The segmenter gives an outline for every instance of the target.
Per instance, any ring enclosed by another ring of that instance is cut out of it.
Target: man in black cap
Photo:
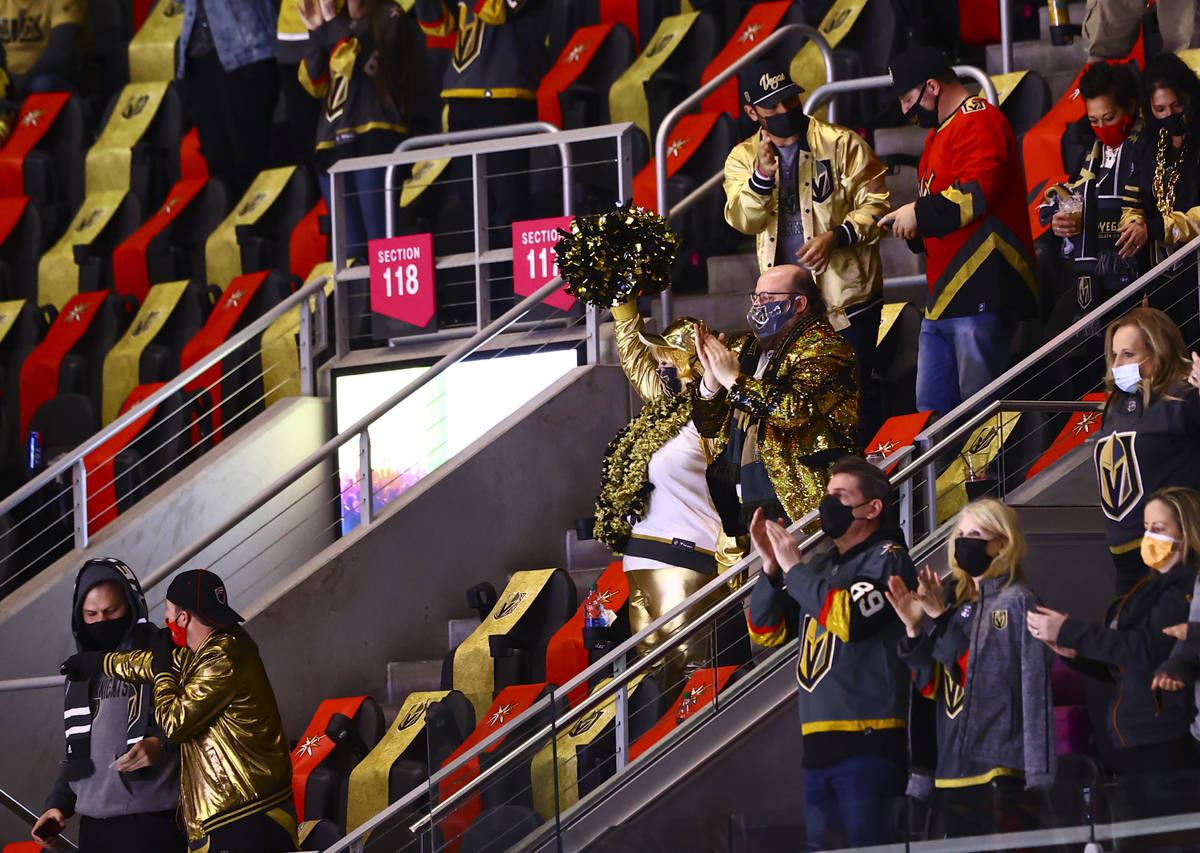
[[[761,129],[733,149],[725,164],[726,221],[738,231],[755,236],[760,273],[777,265],[798,264],[810,271],[825,300],[830,326],[849,342],[857,355],[860,385],[871,375],[882,304],[882,266],[877,245],[881,232],[875,221],[889,211],[889,194],[884,181],[886,170],[868,144],[854,131],[810,117],[802,109],[800,88],[788,77],[786,65],[755,64],[739,75],[743,110]],[[861,417],[860,441],[870,438],[882,417],[867,411]]]
[[[929,289],[919,341],[916,396],[916,409],[944,414],[988,384],[1008,367],[1011,344],[1019,318],[1031,316],[1036,306],[1034,255],[1025,195],[1024,175],[1013,130],[999,109],[981,97],[970,97],[939,49],[917,45],[897,55],[891,68],[892,90],[906,116],[929,130],[919,167],[919,198],[885,216],[879,223],[926,255],[926,273]]]
[[[213,572],[196,570],[181,572],[170,583],[166,598],[166,625],[170,634],[154,638],[148,651],[104,653],[84,652],[70,657],[62,669],[71,680],[82,680],[98,674],[134,683],[153,683],[156,721],[169,740],[180,745],[182,759],[180,800],[191,849],[208,853],[277,853],[296,850],[296,822],[292,804],[290,755],[273,691],[253,640],[238,624],[244,620],[228,604],[225,586]]]

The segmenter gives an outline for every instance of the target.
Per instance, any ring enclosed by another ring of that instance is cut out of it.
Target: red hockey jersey
[[[925,245],[927,279],[929,286],[925,315],[929,319],[960,317],[991,311],[1009,311],[1028,317],[1035,311],[1037,288],[1033,247],[1025,199],[1025,182],[1015,137],[1008,122],[999,109],[982,98],[971,97],[926,138],[919,168],[919,198],[916,204],[918,229]]]

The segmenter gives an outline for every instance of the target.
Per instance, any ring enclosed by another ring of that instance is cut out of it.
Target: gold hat
[[[643,331],[639,333],[639,339],[645,344],[661,348],[679,351],[690,357],[695,357],[696,353],[695,326],[699,321],[693,318],[685,316],[676,319],[667,326],[660,335]]]

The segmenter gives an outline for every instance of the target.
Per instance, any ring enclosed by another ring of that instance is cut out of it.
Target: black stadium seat
[[[43,224],[38,207],[26,198],[0,198],[0,300],[27,299],[36,303],[38,262],[43,240]]]
[[[154,117],[143,136],[133,145],[129,179],[129,191],[140,200],[144,210],[156,210],[166,199],[167,191],[180,179],[178,151],[185,127],[182,100],[176,84],[169,84]],[[127,88],[109,102],[102,125],[107,124],[115,109],[136,110],[140,100]]]
[[[714,55],[720,42],[716,21],[709,15],[701,13],[679,45],[659,70],[645,84],[646,99],[649,107],[650,125],[654,135],[663,118],[678,104],[698,89],[703,71]]]
[[[82,111],[78,97],[49,93],[27,97],[18,121],[18,126],[27,125],[26,129],[39,135],[33,147],[24,157],[20,165],[22,191],[38,209],[43,225],[42,242],[39,248],[44,248],[58,238],[83,200],[84,192],[84,125]],[[5,194],[14,195],[22,193],[14,187],[6,189]]]

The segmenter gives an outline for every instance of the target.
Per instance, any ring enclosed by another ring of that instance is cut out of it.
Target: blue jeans
[[[944,415],[1003,373],[1009,364],[1009,355],[1014,325],[1007,316],[994,312],[988,312],[969,316],[933,320],[923,319],[919,337],[916,388],[916,407],[918,411],[932,411]]]
[[[348,258],[367,258],[367,241],[384,237],[386,228],[385,169],[370,169],[345,173],[345,225],[346,253]],[[320,188],[327,205],[332,211],[331,178],[326,171],[319,174]]]
[[[841,847],[856,847],[890,843],[898,840],[896,815],[900,813],[899,804],[905,797],[906,769],[903,762],[879,755],[862,755],[845,759],[827,767],[805,770],[804,810],[808,850],[824,850]]]

